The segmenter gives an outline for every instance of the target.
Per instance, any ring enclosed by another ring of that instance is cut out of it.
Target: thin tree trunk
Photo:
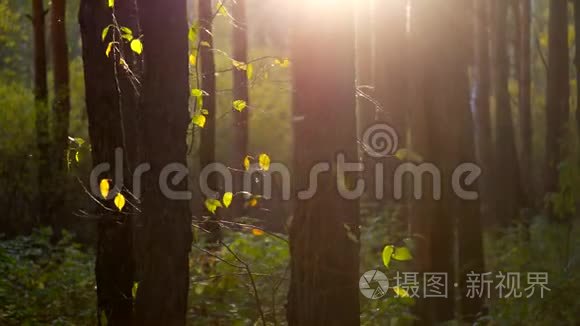
[[[356,121],[354,34],[353,7],[349,1],[335,7],[332,13],[325,12],[318,2],[304,0],[295,2],[295,12],[301,23],[296,26],[293,39],[292,66],[294,82],[294,115],[303,118],[294,125],[294,138],[295,182],[297,189],[307,189],[310,170],[318,162],[336,162],[337,153],[344,154],[346,162],[357,162]],[[359,325],[359,273],[358,244],[352,237],[358,238],[358,199],[349,200],[339,195],[336,172],[326,172],[318,175],[318,186],[313,198],[296,200],[293,219],[289,231],[291,259],[291,277],[287,308],[288,325]],[[347,176],[346,184],[354,184],[354,172]]]
[[[54,233],[53,239],[59,239],[63,220],[67,214],[61,209],[65,206],[66,189],[62,185],[66,181],[67,169],[66,153],[68,148],[68,135],[70,112],[70,102],[68,48],[65,19],[66,13],[66,0],[52,0],[51,17],[51,29],[52,51],[54,82],[54,100],[52,105],[53,115],[53,143],[52,141],[54,167],[52,170],[52,180],[51,189],[53,196],[50,212],[51,225]]]
[[[565,122],[569,112],[569,85],[568,30],[568,14],[566,1],[550,0],[549,40],[548,73],[546,104],[546,143],[545,176],[544,189],[546,193],[553,193],[558,191],[558,165],[562,158],[562,143],[566,133]]]
[[[521,57],[519,63],[519,110],[520,126],[521,148],[521,156],[520,156],[522,180],[530,186],[524,188],[526,201],[528,206],[533,205],[534,190],[531,174],[532,151],[531,104],[531,88],[532,84],[531,75],[531,0],[519,0],[521,6],[519,13],[521,17],[520,22],[521,37],[519,39],[519,44]]]
[[[48,103],[47,70],[46,42],[45,41],[45,17],[46,13],[44,9],[42,0],[34,0],[32,4],[33,6],[33,13],[32,17],[33,27],[34,53],[34,95],[35,101],[37,149],[38,153],[38,204],[39,220],[42,225],[49,225],[49,208],[50,168],[49,164],[50,160],[49,116]]]
[[[576,109],[577,134],[580,142],[580,81],[580,21],[580,0],[575,0],[574,5],[575,34],[575,58],[577,87],[576,92],[577,92]]]
[[[151,170],[143,175],[143,187],[144,191],[141,209],[142,223],[139,234],[143,248],[143,256],[139,266],[141,276],[135,304],[136,321],[141,325],[185,325],[189,277],[188,268],[188,256],[191,244],[191,217],[188,202],[174,198],[160,188],[161,172],[171,164],[185,172],[187,171],[186,158],[187,153],[186,134],[190,119],[188,107],[189,88],[188,55],[188,37],[187,8],[185,0],[137,0],[143,37],[143,52],[144,60],[141,97],[139,106],[142,134],[140,145],[143,161],[150,164]],[[171,180],[161,180],[174,191],[187,191],[187,177],[177,181],[170,177]]]
[[[490,91],[491,87],[490,64],[490,36],[489,32],[490,20],[490,2],[487,0],[475,0],[475,37],[475,87],[472,93],[474,97],[475,105],[474,111],[476,135],[476,140],[478,151],[478,160],[485,174],[481,181],[482,211],[483,216],[489,219],[495,211],[496,200],[494,197],[495,192],[493,188],[494,182],[493,141],[491,125],[490,104]]]
[[[209,43],[209,46],[201,45],[199,50],[200,54],[200,66],[201,74],[200,87],[207,95],[203,97],[203,108],[209,112],[207,116],[206,125],[201,129],[200,146],[200,169],[216,162],[215,161],[216,114],[217,116],[216,97],[215,62],[214,58],[212,29],[214,13],[211,0],[199,0],[198,8],[199,12],[200,30],[200,41]],[[207,221],[203,226],[208,232],[208,243],[217,243],[221,237],[221,233],[219,224],[212,221]],[[215,172],[208,177],[208,185],[212,190],[217,191],[217,178]],[[205,208],[201,202],[203,215],[211,215]]]
[[[511,108],[511,98],[508,90],[509,70],[509,58],[507,50],[507,41],[506,34],[509,3],[504,0],[496,0],[495,8],[496,32],[494,48],[496,61],[495,68],[496,126],[497,130],[496,143],[496,185],[498,202],[496,218],[498,223],[502,225],[508,225],[518,217],[518,210],[522,200],[519,167],[515,141],[514,127]]]
[[[238,0],[233,6],[232,14],[235,21],[234,25],[232,38],[233,42],[233,59],[242,63],[246,63],[248,59],[248,38],[246,14],[246,4],[245,0]],[[234,121],[233,130],[234,134],[233,145],[233,158],[232,163],[235,168],[241,168],[245,155],[248,155],[249,127],[249,113],[247,108],[239,112],[234,112]],[[240,69],[233,67],[233,101],[240,100],[245,101],[249,106],[249,83],[247,70]],[[235,180],[235,191],[241,191],[243,183],[243,174],[237,174]],[[238,200],[234,205],[237,214],[243,214],[243,206]]]
[[[89,123],[89,131],[93,163],[95,167],[102,163],[111,164],[111,170],[98,177],[98,181],[109,178],[112,184],[118,183],[117,177],[121,177],[126,189],[132,189],[132,172],[137,161],[136,150],[138,136],[136,132],[137,120],[136,114],[137,94],[123,65],[119,64],[121,55],[134,74],[138,73],[135,57],[126,46],[116,47],[108,59],[105,53],[108,42],[121,39],[114,27],[109,29],[106,38],[102,40],[102,29],[112,23],[112,12],[104,1],[81,0],[79,18],[81,33],[85,82],[85,98]],[[96,214],[100,217],[98,223],[98,238],[95,270],[97,289],[98,319],[103,324],[105,315],[108,325],[131,325],[133,310],[133,300],[132,291],[134,280],[135,263],[133,245],[133,219],[135,212],[126,208],[118,214],[110,199],[101,201],[102,205],[111,209],[107,210],[100,205],[96,205]],[[134,6],[134,2],[117,2],[115,6],[115,14],[122,25],[131,29],[134,34],[138,33],[137,15]],[[124,167],[122,176],[116,176],[113,172],[116,164],[115,151],[118,147],[123,149],[122,163]],[[133,197],[124,190],[124,195],[129,201]]]

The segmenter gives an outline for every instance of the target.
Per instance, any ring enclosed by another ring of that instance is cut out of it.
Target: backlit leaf
[[[116,42],[109,42],[106,49],[105,53],[108,58],[110,55],[110,53],[112,49],[113,45]]]
[[[114,203],[117,208],[121,211],[125,205],[126,201],[124,196],[120,193],[119,193],[115,196],[114,201]]]
[[[222,207],[222,203],[218,200],[217,199],[209,198],[210,199],[206,199],[204,203],[207,210],[213,214],[215,214],[216,211],[218,207]]]
[[[285,68],[289,67],[290,63],[290,60],[287,58],[285,58],[275,59],[274,63],[280,67]]]
[[[248,80],[251,80],[253,76],[254,69],[252,64],[247,64],[246,75]]]
[[[394,288],[393,286],[393,291],[396,293],[397,297],[404,298],[409,298],[410,296],[408,292],[406,290],[399,286],[395,286]]]
[[[259,229],[253,228],[252,230],[252,234],[256,236],[260,236],[264,235],[265,232],[264,231]]]
[[[243,159],[243,164],[244,168],[246,171],[249,170],[250,164],[250,158],[249,156],[245,156],[244,161]]]
[[[206,122],[206,118],[204,115],[200,114],[197,114],[193,116],[192,121],[194,124],[202,128],[204,127]]]
[[[99,186],[100,192],[101,195],[103,199],[106,199],[108,196],[110,188],[109,182],[110,181],[106,179],[102,179]]]
[[[114,6],[114,0],[108,0],[108,6],[109,8],[113,8]]]
[[[223,196],[222,201],[224,205],[226,208],[229,207],[232,201],[233,197],[233,193],[231,192],[226,192]]]
[[[104,41],[106,37],[111,26],[112,25],[109,25],[105,27],[102,31],[101,37],[102,41]]]
[[[263,153],[259,155],[259,165],[262,170],[267,171],[269,170],[271,161],[269,156],[268,155]]]
[[[242,100],[234,100],[232,104],[233,107],[236,111],[241,112],[247,107],[247,105],[246,101]]]
[[[143,45],[140,39],[133,39],[130,44],[130,46],[131,50],[138,54],[141,54],[143,50]]]
[[[412,259],[412,256],[410,250],[406,247],[396,247],[392,256],[393,259],[400,261],[407,261]]]
[[[392,245],[389,245],[385,246],[382,253],[382,257],[383,263],[385,267],[389,268],[389,266],[393,252],[394,252],[394,246]]]

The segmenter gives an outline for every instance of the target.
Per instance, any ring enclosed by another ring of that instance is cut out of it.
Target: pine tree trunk
[[[136,131],[137,123],[136,109],[137,101],[137,91],[132,85],[131,77],[119,63],[121,56],[131,69],[132,73],[138,76],[139,72],[136,56],[125,46],[116,47],[122,51],[113,50],[109,58],[105,54],[108,42],[121,39],[114,28],[109,28],[106,38],[102,40],[101,34],[104,27],[112,23],[112,12],[104,1],[81,0],[79,18],[81,33],[85,83],[85,97],[89,126],[92,159],[94,168],[102,163],[110,163],[111,169],[97,178],[98,183],[103,179],[110,179],[112,185],[121,180],[126,189],[132,190],[132,172],[137,161],[136,154],[136,143],[139,136]],[[126,207],[122,213],[118,213],[110,200],[101,200],[101,205],[111,208],[107,210],[97,204],[95,214],[99,216],[95,274],[97,283],[98,315],[100,323],[104,323],[105,316],[108,325],[131,325],[133,310],[133,298],[132,293],[135,265],[133,241],[133,225],[136,212]],[[117,2],[115,6],[115,15],[122,25],[131,29],[136,36],[139,32],[136,12],[133,2]],[[124,168],[122,177],[114,174],[116,165],[115,148],[123,149],[122,163]],[[130,201],[133,196],[124,190],[123,195]]]
[[[137,2],[143,36],[143,52],[144,60],[141,95],[139,109],[142,133],[140,148],[142,155],[142,161],[151,164],[151,170],[143,176],[143,187],[144,191],[141,208],[142,222],[138,235],[143,238],[138,241],[143,244],[143,256],[139,266],[141,275],[135,306],[137,324],[142,325],[185,325],[189,277],[188,268],[188,256],[191,244],[191,217],[188,202],[184,200],[171,199],[162,191],[159,184],[161,171],[170,164],[178,164],[183,170],[187,171],[186,157],[187,153],[186,134],[190,119],[188,108],[189,87],[187,6],[185,0],[138,0]],[[187,177],[177,183],[168,184],[173,191],[187,191]]]
[[[547,92],[546,99],[546,143],[545,176],[544,189],[546,193],[558,192],[558,165],[562,158],[562,142],[566,134],[565,123],[567,117],[569,113],[569,80],[568,73],[569,69],[568,46],[568,14],[566,1],[550,0],[549,44]]]
[[[45,13],[42,0],[33,0],[32,5],[33,13],[32,17],[33,27],[34,53],[34,87],[35,109],[36,118],[35,123],[37,142],[38,160],[38,204],[39,220],[42,225],[50,225],[49,217],[50,175],[50,146],[48,96],[47,77],[47,63],[45,33]]]
[[[53,193],[53,198],[50,209],[50,224],[54,231],[53,240],[59,238],[64,219],[68,214],[61,209],[65,206],[66,190],[63,185],[66,184],[67,168],[68,131],[69,127],[70,107],[69,70],[67,37],[65,20],[66,10],[66,0],[52,0],[51,17],[51,29],[52,51],[54,82],[54,100],[52,105],[53,115],[53,162],[51,190]]]
[[[294,173],[297,189],[307,189],[310,170],[317,162],[336,162],[336,154],[344,153],[346,162],[357,162],[356,121],[354,35],[353,7],[349,1],[333,8],[332,13],[325,12],[318,2],[304,0],[295,2],[295,12],[301,23],[297,25],[293,37],[292,67],[294,82],[294,116],[302,118],[294,124]],[[358,239],[358,200],[348,200],[338,194],[336,171],[319,174],[317,191],[311,199],[296,199],[293,219],[289,229],[291,260],[291,277],[287,308],[288,325],[359,325],[359,274],[358,243],[350,238]],[[356,173],[348,173],[345,184],[354,184]]]

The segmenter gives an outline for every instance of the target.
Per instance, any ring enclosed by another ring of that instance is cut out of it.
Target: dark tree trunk
[[[475,21],[474,25],[475,31],[475,81],[472,93],[474,100],[475,107],[473,111],[475,119],[476,138],[476,142],[478,150],[478,160],[483,170],[484,175],[481,180],[482,214],[488,220],[495,212],[496,200],[494,186],[494,176],[495,172],[493,158],[493,142],[490,112],[490,91],[491,87],[490,64],[490,36],[489,32],[490,20],[490,2],[487,0],[475,0]]]
[[[577,80],[580,80],[580,0],[575,0],[574,5],[575,34],[575,56],[576,76]],[[577,134],[580,141],[580,100],[577,99],[576,104],[576,112]],[[580,94],[580,87],[580,83],[577,83],[577,94]],[[580,95],[576,96],[580,98]]]
[[[412,42],[414,86],[416,97],[412,99],[414,108],[411,131],[414,149],[441,171],[442,178],[449,179],[458,164],[475,161],[473,130],[467,74],[472,50],[469,46],[457,47],[458,44],[469,44],[468,40],[472,39],[467,18],[471,3],[460,0],[447,1],[445,6],[428,0],[416,1],[413,10]],[[419,234],[416,259],[417,269],[422,272],[447,273],[447,298],[427,298],[419,301],[417,308],[420,325],[429,325],[455,319],[455,296],[453,284],[456,275],[454,253],[454,234],[457,229],[458,259],[459,272],[462,276],[465,270],[479,272],[483,270],[482,240],[478,200],[466,200],[459,198],[450,185],[442,183],[440,200],[433,199],[433,181],[426,177],[423,190],[423,198],[414,200],[411,227],[412,234]],[[461,307],[464,319],[472,321],[483,303],[479,300],[462,300]],[[478,188],[473,184],[468,187],[472,192]],[[459,278],[464,289],[465,280]]]
[[[375,35],[373,31],[374,13],[373,0],[362,0],[356,2],[357,17],[356,22],[356,56],[357,68],[356,76],[357,86],[364,95],[359,93],[357,97],[357,116],[359,132],[359,136],[363,134],[365,129],[375,121],[376,111],[376,105],[373,103],[374,89],[373,40]]]
[[[188,256],[191,244],[191,216],[187,200],[172,199],[160,187],[160,172],[170,164],[178,164],[182,170],[187,171],[186,158],[187,153],[186,134],[189,123],[188,98],[189,94],[187,5],[185,0],[137,0],[142,31],[144,48],[143,52],[144,60],[141,97],[139,107],[141,134],[140,145],[143,161],[151,164],[151,170],[143,176],[143,187],[144,191],[141,208],[142,224],[137,233],[143,246],[143,257],[140,257],[140,283],[135,304],[137,323],[143,325],[185,325],[189,276],[188,269]],[[173,191],[187,191],[187,177],[174,184],[172,175],[166,183]]]
[[[36,118],[35,123],[37,141],[38,161],[38,204],[39,220],[42,225],[50,225],[49,215],[50,177],[50,149],[49,120],[48,99],[47,76],[47,62],[45,36],[46,32],[45,27],[45,13],[42,0],[34,0],[32,4],[33,13],[32,17],[33,27],[34,53],[34,87],[35,109]]]
[[[558,165],[562,158],[562,142],[566,134],[565,122],[569,112],[569,78],[568,37],[568,20],[567,1],[550,0],[550,11],[549,31],[548,79],[546,101],[546,145],[545,174],[544,191],[548,193],[558,192]]]
[[[98,177],[98,181],[109,178],[112,184],[118,181],[122,181],[126,189],[132,189],[132,172],[137,161],[135,156],[138,136],[136,131],[137,121],[136,113],[137,93],[132,84],[130,76],[119,63],[121,56],[129,66],[134,74],[138,73],[136,58],[126,47],[118,47],[121,51],[114,50],[108,59],[105,53],[108,42],[121,39],[114,27],[109,29],[109,33],[103,42],[101,38],[102,29],[112,23],[112,12],[104,1],[82,0],[79,11],[79,19],[81,31],[85,84],[85,98],[89,123],[89,132],[92,151],[93,167],[103,163],[110,163],[111,170]],[[135,265],[133,245],[133,215],[134,211],[124,208],[123,213],[118,213],[110,200],[102,200],[100,204],[112,210],[107,210],[98,204],[95,213],[99,215],[98,228],[98,237],[95,272],[97,285],[98,307],[98,317],[102,323],[105,315],[108,325],[131,325],[133,310],[133,300],[132,291]],[[136,34],[138,33],[136,12],[132,2],[117,2],[114,13],[122,25],[128,27]],[[114,174],[115,148],[123,149],[122,161],[124,165],[122,180],[117,180]],[[129,201],[132,197],[127,190],[123,190],[124,195]]]
[[[233,43],[233,59],[239,62],[247,63],[248,57],[248,44],[246,12],[246,4],[245,0],[239,0],[233,4],[232,14],[235,21],[232,35]],[[240,112],[233,112],[234,116],[233,135],[234,133],[233,146],[233,155],[232,164],[234,168],[241,169],[245,155],[248,155],[249,127],[249,113],[247,108]],[[244,100],[249,106],[249,83],[247,71],[233,67],[233,100]],[[235,174],[235,191],[241,191],[243,184],[243,174]],[[236,202],[233,207],[238,215],[243,214],[243,208],[240,202]]]
[[[530,186],[524,188],[526,201],[528,206],[533,205],[534,191],[531,174],[532,150],[531,106],[531,88],[532,84],[531,75],[531,0],[518,0],[519,5],[520,27],[521,35],[519,39],[520,55],[519,60],[519,118],[520,126],[521,148],[520,163],[521,161],[521,179]]]
[[[293,53],[292,66],[294,82],[294,116],[303,117],[294,124],[294,159],[295,183],[298,189],[307,189],[310,170],[317,162],[336,162],[336,154],[344,153],[346,162],[357,162],[355,78],[354,35],[353,7],[347,2],[338,6],[331,13],[322,11],[319,3],[305,0],[295,2],[295,12],[301,23],[296,25],[292,45]],[[358,237],[358,200],[348,200],[339,195],[336,173],[328,171],[319,175],[317,191],[311,199],[298,199],[295,204],[294,216],[289,231],[291,259],[291,277],[287,308],[288,325],[359,325],[359,291],[358,287],[359,271],[358,244],[349,237]],[[345,184],[354,184],[356,174],[348,173]]]
[[[496,22],[494,51],[495,49],[495,85],[496,111],[496,126],[497,130],[496,139],[496,174],[497,210],[496,219],[499,224],[506,225],[518,217],[518,211],[522,196],[518,159],[515,142],[515,135],[511,107],[511,98],[508,90],[509,70],[509,58],[507,48],[507,39],[506,34],[509,2],[504,0],[496,0],[495,9]]]
[[[210,46],[200,45],[199,49],[201,77],[200,82],[200,88],[208,94],[203,97],[203,108],[209,112],[204,128],[201,129],[200,148],[200,168],[202,169],[206,166],[215,163],[215,153],[216,119],[217,112],[216,99],[216,89],[215,66],[212,27],[214,14],[211,0],[199,0],[200,41],[205,42]],[[217,243],[221,237],[220,225],[210,220],[202,226],[209,231],[208,236],[208,243]],[[218,191],[217,186],[217,175],[214,173],[208,177],[208,186],[214,191]],[[203,214],[207,216],[212,215],[205,208],[200,202]]]

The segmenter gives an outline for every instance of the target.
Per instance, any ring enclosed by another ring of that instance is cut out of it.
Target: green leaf
[[[206,118],[204,115],[200,114],[197,114],[193,116],[192,121],[194,124],[202,128],[204,127],[206,122]]]
[[[210,112],[206,109],[201,109],[200,111],[202,115],[208,115],[209,113]]]
[[[131,50],[138,54],[141,54],[143,50],[143,45],[140,39],[133,39],[130,44],[130,46]]]
[[[400,261],[408,261],[412,259],[412,256],[410,250],[406,247],[396,247],[392,256],[393,259]]]
[[[205,204],[206,209],[214,215],[218,207],[223,207],[220,201],[216,199],[210,198],[208,200],[207,198],[204,204]]]
[[[196,88],[191,90],[191,95],[195,97],[198,97],[203,96],[203,91],[200,89]]]
[[[389,268],[389,266],[393,252],[394,252],[394,246],[392,245],[389,245],[385,246],[382,253],[382,257],[383,263],[385,267]]]
[[[233,104],[233,107],[236,111],[241,112],[247,107],[247,105],[246,101],[242,100],[234,100],[232,106]]]
[[[136,297],[139,285],[139,282],[135,282],[133,283],[132,292],[132,296],[135,300]]]
[[[127,27],[123,26],[121,27],[120,28],[121,32],[125,34],[133,35],[133,33],[131,29]]]
[[[190,27],[188,33],[188,37],[191,42],[195,42],[197,38],[199,30],[199,24],[196,22]]]
[[[114,0],[108,0],[108,6],[109,8],[113,8],[114,6]]]
[[[225,207],[228,208],[230,205],[233,199],[233,193],[231,192],[226,192],[223,196],[222,201]]]
[[[218,11],[218,15],[224,16],[228,16],[228,14],[227,10],[223,4],[222,1],[218,1],[217,5],[216,6]]]
[[[394,288],[393,286],[393,291],[395,292],[398,297],[403,298],[409,298],[410,296],[408,292],[406,290],[399,286],[395,286]]]
[[[262,170],[267,171],[269,170],[271,161],[269,156],[268,155],[263,153],[259,155],[259,165]]]
[[[108,33],[111,26],[112,25],[109,25],[105,27],[102,31],[101,37],[102,41],[104,41]]]

